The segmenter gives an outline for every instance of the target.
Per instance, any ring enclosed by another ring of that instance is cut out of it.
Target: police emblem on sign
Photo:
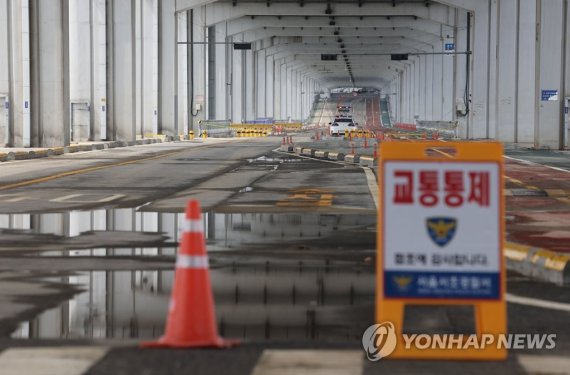
[[[426,226],[428,234],[434,243],[441,247],[446,246],[453,238],[456,232],[457,226],[457,221],[455,218],[445,217],[434,217],[426,219]]]
[[[408,289],[411,285],[413,281],[413,277],[409,276],[394,276],[393,279],[394,283],[397,285],[398,289],[404,291]]]

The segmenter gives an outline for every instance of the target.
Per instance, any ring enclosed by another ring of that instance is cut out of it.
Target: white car
[[[333,136],[340,136],[345,134],[345,132],[349,131],[353,131],[357,129],[356,125],[351,118],[337,118],[331,123],[330,130],[330,135]]]

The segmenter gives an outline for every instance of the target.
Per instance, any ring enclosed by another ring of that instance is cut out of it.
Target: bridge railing
[[[233,130],[231,127],[231,121],[227,120],[203,120],[199,122],[199,134],[201,135],[206,131],[209,137],[228,137],[233,136]]]
[[[433,121],[417,120],[416,124],[417,126],[417,130],[424,130],[428,131],[437,132],[442,135],[453,137],[457,137],[457,133],[458,123],[457,121]]]

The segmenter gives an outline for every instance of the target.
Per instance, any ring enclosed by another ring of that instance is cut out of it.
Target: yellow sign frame
[[[384,296],[384,202],[384,184],[383,167],[387,161],[444,161],[473,162],[494,162],[498,164],[500,190],[499,195],[500,250],[504,245],[505,222],[504,224],[505,205],[502,189],[504,185],[503,173],[504,169],[502,144],[495,142],[470,143],[466,142],[441,142],[427,141],[405,142],[397,142],[382,143],[378,166],[379,196],[377,239],[377,282],[376,323],[391,321],[396,328],[397,343],[395,351],[387,358],[396,359],[441,359],[464,360],[503,360],[507,358],[507,349],[491,345],[482,348],[449,349],[441,348],[420,349],[413,347],[406,349],[402,333],[404,325],[404,312],[406,305],[470,305],[474,307],[476,336],[480,339],[483,334],[492,334],[498,341],[498,336],[507,332],[506,302],[505,300],[506,284],[505,258],[500,253],[500,290],[498,299],[488,300],[484,299],[432,298],[397,298]],[[455,152],[451,155],[450,150]]]

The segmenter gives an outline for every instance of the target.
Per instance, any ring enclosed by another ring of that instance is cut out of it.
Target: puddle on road
[[[287,339],[306,340],[359,340],[363,331],[373,321],[374,276],[371,267],[367,270],[327,263],[283,266],[283,262],[270,262],[260,265],[225,267],[211,270],[211,277],[214,293],[219,330],[224,336],[255,340],[283,340]],[[162,335],[174,275],[173,271],[95,271],[64,277],[60,281],[79,286],[87,290],[56,308],[46,311],[33,320],[22,323],[12,335],[13,338],[125,338],[152,338]]]
[[[248,163],[261,164],[275,164],[290,163],[303,162],[306,160],[301,158],[279,157],[262,156],[254,159],[247,159]]]
[[[351,215],[297,214],[224,214],[211,212],[204,214],[204,228],[212,263],[211,275],[220,332],[225,336],[256,340],[314,339],[335,340],[360,340],[363,330],[373,321],[374,301],[374,266],[369,257],[374,248],[374,235],[370,230],[376,224],[373,216]],[[31,321],[23,322],[13,334],[14,338],[150,338],[162,335],[174,274],[171,270],[138,270],[120,271],[96,270],[65,275],[57,280],[86,290],[56,308],[44,312]],[[31,231],[28,235],[32,240],[35,234],[54,234],[65,238],[77,236],[86,231],[165,232],[170,241],[177,241],[184,214],[140,212],[133,208],[27,215],[0,215],[0,228]],[[89,248],[74,248],[44,251],[40,255],[134,256],[175,255],[175,247],[148,247],[141,244],[136,247],[98,248],[96,244],[86,244]],[[42,244],[36,244],[35,250],[42,250]]]
[[[117,209],[85,211],[73,211],[65,213],[21,214],[0,215],[0,231],[7,231],[0,238],[0,256],[3,250],[21,250],[26,253],[40,251],[47,256],[61,255],[67,251],[78,252],[83,255],[105,256],[114,255],[174,255],[168,244],[178,241],[184,218],[183,213],[170,213],[140,212],[133,208]],[[203,214],[204,232],[210,251],[234,249],[246,249],[251,245],[271,245],[321,239],[326,243],[326,238],[353,231],[360,232],[368,232],[375,227],[375,217],[363,215],[299,214],[251,213],[238,213],[232,214],[209,212]],[[106,233],[108,238],[113,234],[112,241],[106,241],[104,246],[101,242]],[[157,234],[164,234],[165,241],[156,242]],[[152,237],[153,242],[149,245],[142,234]],[[100,236],[86,235],[93,232],[101,234]],[[169,251],[158,251],[164,248]]]

